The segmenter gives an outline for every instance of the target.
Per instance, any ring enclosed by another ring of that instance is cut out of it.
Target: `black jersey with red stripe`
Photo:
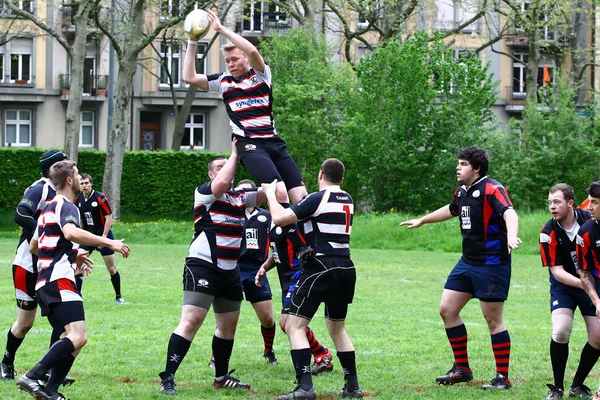
[[[75,200],[75,204],[80,212],[83,229],[97,235],[102,235],[103,233],[106,217],[112,214],[111,208],[107,198],[103,193],[93,190],[89,197],[85,198],[84,194],[80,193]]]
[[[473,183],[468,189],[465,185],[458,187],[454,193],[454,198],[449,206],[451,214],[459,217],[461,233],[463,237],[462,248],[462,259],[470,265],[506,265],[511,263],[511,258],[508,252],[506,224],[504,220],[503,215],[506,211],[513,208],[512,203],[504,187],[498,182],[486,176]]]
[[[586,271],[590,271],[596,279],[600,279],[600,226],[597,220],[589,220],[581,227],[577,236],[577,243],[576,247],[577,251],[577,259],[580,270]]]
[[[270,232],[270,241],[271,249],[277,269],[280,278],[300,269],[301,265],[295,255],[298,249],[294,247],[292,241],[288,236],[290,232],[286,229],[277,226],[273,226]]]
[[[244,225],[244,234],[242,238],[239,257],[238,264],[246,263],[256,265],[262,265],[267,258],[269,249],[269,232],[271,225],[271,216],[269,212],[263,209],[257,207],[250,212],[246,211],[246,221]]]
[[[579,279],[576,251],[576,236],[572,241],[564,229],[556,220],[552,218],[545,224],[540,233],[540,253],[543,267],[563,266],[564,270]],[[583,226],[591,217],[591,212],[575,207],[575,221],[578,227]],[[550,273],[550,282],[556,282],[554,276]]]

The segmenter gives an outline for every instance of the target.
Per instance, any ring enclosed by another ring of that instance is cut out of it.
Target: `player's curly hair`
[[[475,146],[470,146],[463,149],[458,152],[457,157],[460,160],[464,160],[468,161],[475,170],[479,168],[479,176],[483,177],[487,175],[489,164],[489,158],[487,152],[483,149],[479,148]]]
[[[592,182],[587,190],[587,192],[591,197],[596,198],[600,198],[600,181],[595,181],[597,182]]]

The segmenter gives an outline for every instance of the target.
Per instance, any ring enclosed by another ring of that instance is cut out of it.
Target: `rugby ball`
[[[210,21],[208,15],[206,11],[200,9],[196,9],[189,13],[185,20],[184,25],[184,30],[192,40],[198,40],[205,36],[210,26]]]

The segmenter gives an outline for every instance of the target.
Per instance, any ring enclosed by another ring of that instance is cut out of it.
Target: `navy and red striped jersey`
[[[289,230],[276,226],[272,226],[270,233],[270,239],[271,249],[279,276],[284,276],[301,268],[301,265],[299,261],[295,256],[297,250],[288,236]]]
[[[38,279],[36,283],[36,291],[48,283],[57,281],[59,289],[64,286],[70,290],[74,287],[77,251],[78,245],[65,238],[63,231],[64,226],[71,223],[80,228],[80,215],[77,207],[62,195],[57,195],[54,200],[45,207],[38,221],[37,239],[38,243]],[[79,295],[75,293],[72,300],[80,300]]]
[[[240,254],[238,263],[245,263],[255,265],[262,265],[268,257],[269,247],[269,232],[271,225],[271,216],[269,212],[263,209],[257,207],[250,212],[246,211],[246,221],[244,227],[244,235],[242,238]]]
[[[217,91],[224,102],[230,120],[230,124],[235,135],[251,138],[269,138],[276,135],[272,111],[273,102],[271,80],[271,71],[269,66],[265,64],[265,71],[261,72],[251,68],[243,77],[237,79],[227,72],[218,74],[207,75],[209,90]]]
[[[52,201],[56,195],[56,191],[54,186],[48,178],[41,178],[28,187],[25,191],[23,197],[20,201],[17,207],[20,212],[32,217],[34,221],[37,221],[44,207]],[[17,265],[32,273],[37,271],[32,259],[32,255],[29,251],[29,244],[34,232],[22,226],[22,231],[16,253],[13,261],[13,265]]]
[[[574,234],[571,238],[568,233],[553,217],[545,224],[540,233],[540,252],[543,267],[563,266],[564,270],[579,279],[576,251],[576,235],[580,227],[591,218],[591,212],[584,210],[575,207],[575,225],[572,230]],[[550,272],[550,282],[557,282],[553,275]]]
[[[299,220],[303,220],[303,227],[308,243],[312,244],[317,255],[350,257],[350,249],[349,245],[354,212],[354,205],[351,196],[338,186],[330,186],[322,190],[308,195],[298,203],[290,207]]]
[[[451,214],[459,217],[461,233],[463,237],[462,248],[462,259],[470,265],[504,265],[512,263],[507,244],[507,230],[503,215],[506,210],[513,208],[512,203],[504,187],[498,182],[486,176],[473,183],[468,189],[463,184],[455,190],[453,201],[449,205]]]
[[[189,248],[188,256],[204,260],[224,270],[231,270],[235,269],[239,256],[245,219],[245,208],[256,207],[256,188],[251,189],[229,190],[218,199],[212,194],[210,181],[198,187],[195,192],[194,209],[194,219],[195,233]]]
[[[600,279],[600,226],[596,220],[588,220],[579,230],[577,237],[577,259],[580,270],[586,271],[590,271],[596,279]]]
[[[103,233],[105,221],[107,216],[112,214],[111,208],[107,198],[103,193],[92,190],[89,197],[85,198],[84,194],[82,193],[77,196],[75,200],[75,204],[80,211],[82,223],[82,228],[96,235],[102,235]]]

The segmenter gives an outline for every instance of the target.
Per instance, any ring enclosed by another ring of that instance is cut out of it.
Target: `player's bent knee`
[[[564,344],[569,342],[573,326],[573,316],[566,314],[556,313],[552,315],[552,340],[558,343]]]

